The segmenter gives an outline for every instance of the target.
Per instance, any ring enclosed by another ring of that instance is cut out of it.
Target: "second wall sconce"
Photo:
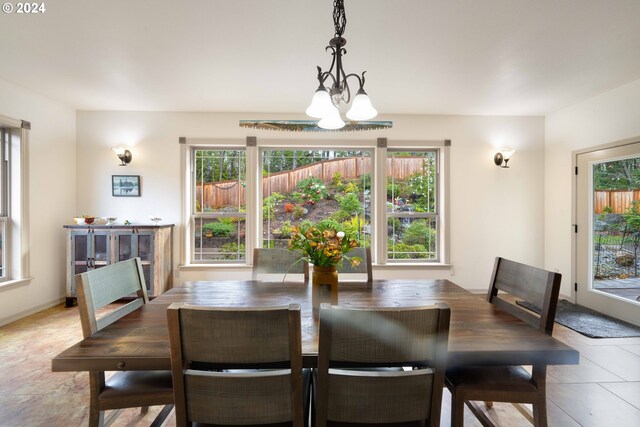
[[[130,163],[132,159],[132,152],[125,147],[121,146],[118,147],[115,147],[112,149],[116,154],[121,161],[120,167],[121,166],[125,166]]]
[[[502,168],[509,168],[508,163],[510,159],[515,152],[515,150],[509,148],[505,148],[497,152],[494,157],[494,161],[496,165]]]

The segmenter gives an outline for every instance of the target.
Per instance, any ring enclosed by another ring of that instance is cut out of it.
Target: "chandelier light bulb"
[[[306,114],[311,117],[321,119],[330,115],[335,108],[331,100],[329,93],[321,86],[315,92],[310,105],[306,110]]]
[[[354,99],[351,107],[347,113],[346,112],[346,116],[349,120],[356,121],[360,121],[369,120],[377,116],[377,111],[373,107],[370,99],[364,90],[360,89]]]
[[[338,109],[332,106],[333,110],[329,115],[322,118],[318,123],[318,127],[328,130],[335,130],[343,128],[345,126],[345,122],[341,119]]]

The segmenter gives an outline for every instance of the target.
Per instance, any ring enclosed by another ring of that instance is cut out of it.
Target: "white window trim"
[[[29,204],[29,136],[31,124],[26,121],[14,119],[0,115],[0,127],[11,129],[10,142],[10,152],[11,156],[9,169],[10,179],[10,193],[8,203],[8,218],[10,218],[7,229],[9,236],[9,244],[7,269],[7,279],[0,284],[0,288],[6,288],[15,285],[30,282],[30,227]]]
[[[252,249],[261,245],[262,223],[258,224],[257,218],[260,214],[257,209],[262,199],[261,185],[257,167],[248,166],[261,164],[260,149],[287,148],[318,149],[334,146],[339,142],[347,144],[348,150],[372,150],[372,161],[376,166],[373,173],[372,196],[373,210],[376,214],[372,216],[372,228],[376,230],[376,234],[372,236],[372,251],[381,267],[388,268],[406,267],[439,268],[450,266],[450,249],[449,208],[450,204],[449,183],[449,162],[451,141],[447,140],[388,140],[384,139],[372,140],[301,140],[297,139],[285,140],[259,139],[249,136],[246,140],[232,139],[194,138],[180,137],[181,184],[182,189],[181,206],[181,222],[185,226],[180,236],[180,268],[192,269],[243,268],[252,264]],[[191,201],[193,197],[191,150],[195,148],[229,148],[246,147],[246,172],[247,186],[246,249],[246,264],[222,263],[192,263],[190,257],[192,252],[190,235],[193,228],[191,217]],[[439,223],[440,237],[438,242],[439,260],[434,262],[387,263],[386,245],[380,243],[379,236],[386,235],[386,217],[386,199],[381,200],[375,195],[386,194],[386,166],[387,148],[398,150],[420,150],[435,149],[439,151],[438,155],[440,178],[438,182]]]

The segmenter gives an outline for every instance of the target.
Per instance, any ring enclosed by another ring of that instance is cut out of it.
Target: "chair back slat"
[[[252,280],[267,277],[266,275],[280,275],[278,280],[281,280],[284,275],[297,274],[303,274],[306,283],[309,279],[309,274],[308,263],[302,260],[303,254],[299,251],[291,251],[287,249],[271,248],[255,248],[253,257]]]
[[[549,334],[552,333],[562,274],[548,271],[499,257],[497,257],[495,263],[490,286],[487,297],[488,301],[498,306],[523,321]],[[500,296],[499,290],[541,308],[541,313],[539,317],[534,315],[526,309],[506,301]]]
[[[323,304],[320,311],[318,371],[316,424],[320,427],[326,427],[327,421],[372,424],[388,424],[429,421],[430,425],[438,425],[439,421],[447,351],[450,311],[445,304],[427,307],[400,308],[354,309]],[[391,366],[413,366],[419,368],[414,370],[379,370]],[[354,369],[337,369],[340,367],[358,368]]]
[[[186,370],[185,375],[185,391],[187,398],[187,417],[192,422],[220,425],[249,424],[253,425],[262,424],[283,423],[291,420],[292,412],[290,394],[290,370],[267,371],[258,373],[237,374],[231,374],[219,372],[207,372]]]
[[[433,360],[436,348],[439,314],[438,310],[388,309],[373,309],[351,310],[337,306],[328,311],[321,311],[321,324],[330,324],[331,330],[331,344],[328,356],[332,362],[354,362],[371,364],[395,362],[398,364],[415,361]]]
[[[287,308],[275,309],[227,309],[209,310],[203,307],[193,307],[188,310],[181,310],[181,329],[183,348],[183,356],[186,360],[209,363],[270,363],[288,361],[290,357],[288,318]]]
[[[367,283],[372,283],[372,269],[371,252],[370,248],[356,247],[351,250],[348,254],[349,257],[357,257],[361,258],[361,262],[357,267],[353,267],[349,261],[343,261],[342,266],[338,266],[338,271],[341,275],[344,274],[367,274]]]
[[[121,298],[137,293],[145,283],[144,275],[140,275],[136,263],[136,258],[106,266],[80,274],[81,278],[87,280],[88,284],[91,288],[91,297],[93,306],[97,310]]]
[[[434,376],[432,369],[422,369],[410,371],[377,372],[369,371],[354,371],[329,369],[330,380],[328,392],[331,397],[327,409],[327,418],[334,422],[377,424],[410,422],[429,418]],[[368,402],[364,406],[361,402]]]
[[[284,307],[260,308],[221,308],[192,306],[181,303],[174,303],[167,309],[177,425],[188,425],[192,422],[222,425],[266,424],[290,422],[297,427],[303,426],[301,333],[300,324],[300,305],[294,304]],[[260,369],[266,364],[285,365],[286,369],[270,370]],[[213,364],[218,372],[211,372],[209,364]],[[241,371],[227,370],[242,367]]]
[[[140,258],[134,258],[76,275],[78,305],[80,314],[83,333],[85,337],[89,336],[128,314],[148,302],[147,290]],[[124,297],[132,296],[136,296],[134,300],[111,311],[99,318],[96,311]]]

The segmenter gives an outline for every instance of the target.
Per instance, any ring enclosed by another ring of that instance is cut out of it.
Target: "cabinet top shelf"
[[[65,225],[62,227],[69,229],[130,229],[134,228],[139,229],[154,229],[167,228],[174,227],[174,224],[133,224],[125,225],[121,224],[115,225],[104,225],[86,224],[74,224],[72,225]]]

